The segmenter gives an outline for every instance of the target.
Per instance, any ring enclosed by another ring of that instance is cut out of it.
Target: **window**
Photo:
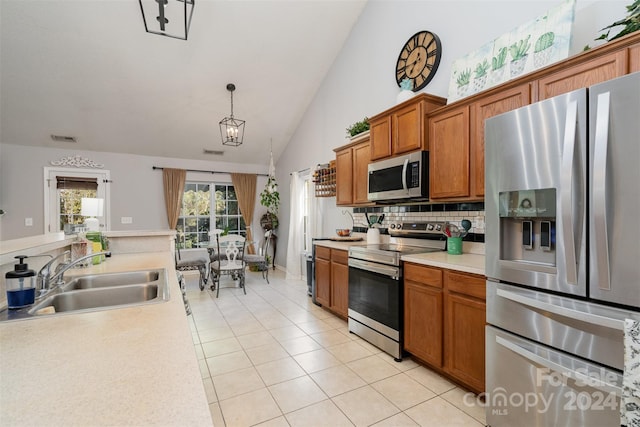
[[[213,229],[221,229],[233,234],[246,235],[246,226],[239,210],[237,199],[233,185],[222,184],[186,182],[183,198],[181,213],[178,221],[177,230],[180,237],[181,246],[185,248],[196,248],[202,243],[209,242],[209,232]],[[210,193],[213,188],[214,194],[213,200]]]

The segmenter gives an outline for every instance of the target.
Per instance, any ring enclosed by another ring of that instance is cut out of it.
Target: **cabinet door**
[[[348,265],[335,262],[331,262],[331,303],[330,308],[334,310],[338,314],[346,318],[348,314]]]
[[[404,349],[414,355],[436,367],[442,367],[443,299],[442,290],[419,283],[405,280],[404,289]]]
[[[640,44],[630,46],[628,50],[629,63],[629,67],[628,72],[629,74],[640,71]]]
[[[353,201],[353,172],[352,168],[353,160],[351,147],[343,150],[336,152],[336,205],[350,205]]]
[[[391,147],[391,116],[385,116],[377,120],[370,122],[370,133],[371,155],[371,160],[376,160],[391,156],[392,152]]]
[[[367,198],[368,194],[368,165],[370,161],[370,145],[368,140],[354,147],[353,148],[353,204],[364,204],[369,203]]]
[[[543,100],[578,89],[586,87],[618,77],[627,73],[627,52],[625,48],[623,50],[599,57],[574,67],[571,67],[557,73],[542,78],[538,80],[538,100]]]
[[[407,106],[392,115],[392,127],[393,131],[392,144],[392,154],[399,154],[419,150],[422,144],[422,104],[419,102]]]
[[[531,94],[530,85],[527,83],[520,86],[497,93],[494,95],[482,99],[471,106],[471,119],[470,174],[471,196],[484,196],[485,178],[484,155],[485,148],[484,131],[484,123],[486,119],[521,107],[531,103]]]
[[[329,260],[321,259],[316,257],[315,264],[315,274],[316,284],[315,289],[317,302],[329,308],[331,301],[330,299],[331,295],[331,263]]]
[[[473,391],[482,392],[485,388],[485,336],[484,332],[485,326],[486,310],[484,301],[458,294],[447,292],[445,296],[445,371],[470,387]]]
[[[466,105],[439,115],[434,115],[429,119],[430,173],[430,199],[469,197],[469,106]]]

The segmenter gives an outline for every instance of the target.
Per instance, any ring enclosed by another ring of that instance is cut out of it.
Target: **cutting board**
[[[331,237],[330,240],[335,241],[359,241],[363,240],[363,237],[354,236],[342,237],[338,237]]]

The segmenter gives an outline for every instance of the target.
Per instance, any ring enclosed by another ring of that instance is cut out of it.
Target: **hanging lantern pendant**
[[[226,89],[230,92],[231,98],[231,112],[230,116],[223,119],[219,122],[222,141],[222,145],[238,146],[242,144],[243,140],[245,122],[246,121],[234,118],[233,111],[233,92],[235,89],[235,85],[231,83],[226,86]]]

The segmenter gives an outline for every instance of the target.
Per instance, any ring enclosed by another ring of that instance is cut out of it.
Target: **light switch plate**
[[[25,226],[33,226],[33,218],[25,218]]]
[[[133,222],[133,218],[131,217],[121,217],[121,224],[132,224]]]

